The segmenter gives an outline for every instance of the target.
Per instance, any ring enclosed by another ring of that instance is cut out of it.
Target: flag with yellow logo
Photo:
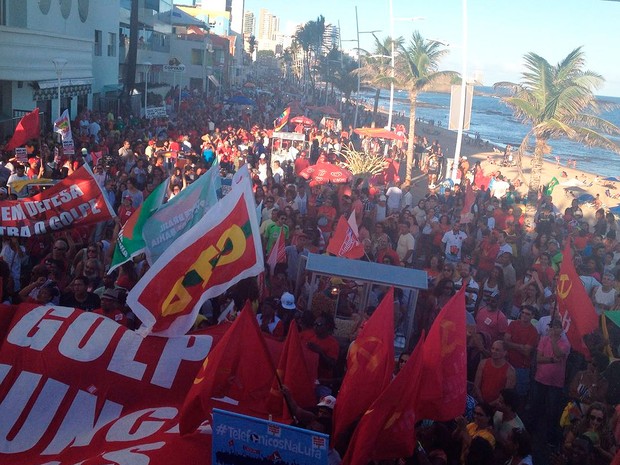
[[[197,374],[180,411],[179,427],[181,434],[190,434],[205,420],[211,417],[211,411],[214,406],[244,414],[261,417],[267,417],[266,401],[275,375],[275,370],[270,354],[251,307],[249,300],[240,314],[215,347],[208,355]]]
[[[587,356],[591,355],[583,340],[584,336],[593,332],[598,328],[598,318],[595,309],[575,268],[570,244],[568,240],[563,253],[563,259],[560,265],[559,274],[557,282],[556,295],[559,314],[563,324],[563,328],[573,349]]]
[[[201,306],[206,300],[220,295],[232,286],[245,278],[258,275],[264,268],[262,249],[253,196],[249,177],[244,177],[232,187],[231,191],[211,208],[194,226],[172,243],[129,293],[127,303],[144,325],[139,331],[143,334],[155,333],[167,337],[183,335],[191,328]]]
[[[445,305],[433,322],[426,339],[423,380],[420,389],[420,401],[418,413],[420,417],[437,421],[448,421],[464,413],[466,402],[467,370],[466,346],[465,287],[462,287]]]
[[[424,339],[422,336],[410,358],[394,379],[372,404],[361,419],[356,428],[346,453],[342,461],[343,465],[365,465],[371,460],[388,460],[412,456],[416,442],[415,435],[415,425],[418,419],[417,410],[420,383],[424,360]]]
[[[391,287],[377,308],[361,330],[355,340],[351,345],[347,357],[347,370],[340,389],[334,415],[333,437],[336,444],[341,436],[359,419],[392,380],[394,365],[394,291]]]

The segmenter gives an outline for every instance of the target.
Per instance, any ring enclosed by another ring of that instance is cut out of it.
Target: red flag
[[[575,269],[570,244],[568,240],[563,253],[563,259],[560,266],[556,292],[559,313],[562,319],[564,329],[572,348],[588,357],[590,353],[582,338],[598,328],[598,317],[591,301]]]
[[[443,308],[434,321],[426,338],[424,355],[424,380],[420,388],[420,407],[418,411],[419,417],[440,421],[448,421],[464,413],[466,402],[466,327],[464,286]]]
[[[355,213],[352,212],[347,222],[342,215],[339,220],[333,236],[329,242],[327,247],[327,251],[337,256],[354,259],[361,258],[364,254],[364,248],[359,239],[356,220],[355,219]]]
[[[26,114],[17,125],[13,135],[5,147],[5,150],[10,150],[23,145],[31,138],[38,138],[40,134],[40,128],[39,109],[35,108],[32,112]]]
[[[393,459],[411,456],[414,450],[415,442],[415,424],[417,420],[417,408],[421,376],[423,365],[424,344],[422,338],[418,343],[412,355],[403,368],[366,412],[357,426],[342,463],[346,465],[365,465],[371,460]]]
[[[281,382],[289,389],[292,397],[301,408],[311,408],[317,403],[314,389],[318,364],[318,356],[314,353],[309,354],[304,352],[304,348],[300,339],[296,324],[293,322],[290,327],[278,364],[276,371]],[[274,378],[268,401],[269,412],[273,415],[274,419],[282,423],[290,423],[292,417],[281,392],[278,380]],[[310,363],[311,358],[315,363]]]
[[[286,262],[286,258],[285,245],[283,233],[283,228],[281,228],[278,237],[269,254],[267,258],[267,263],[269,266],[270,276],[273,276],[275,268],[278,263],[282,263]]]
[[[265,417],[267,413],[265,403],[271,387],[275,371],[272,360],[249,302],[247,302],[243,310],[222,338],[217,346],[210,352],[196,376],[181,409],[179,425],[181,434],[191,433],[205,420],[209,418],[212,407],[216,406],[246,414]]]
[[[351,345],[347,357],[347,370],[340,389],[334,415],[333,439],[336,443],[340,436],[358,420],[389,384],[392,379],[394,364],[394,291],[391,287],[384,298]]]

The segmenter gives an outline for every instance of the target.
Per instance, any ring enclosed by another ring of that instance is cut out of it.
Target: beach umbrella
[[[315,124],[313,120],[305,116],[301,115],[293,118],[290,121],[295,124],[300,124],[308,126],[314,126]]]
[[[620,215],[620,205],[616,205],[616,206],[610,208],[609,211],[615,215]]]
[[[392,140],[405,141],[405,136],[401,134],[396,133],[384,128],[362,128],[354,129],[354,132],[360,135],[370,137],[388,139]]]
[[[255,101],[247,97],[242,95],[238,95],[231,98],[226,101],[227,104],[240,105],[249,105],[253,106],[257,104],[256,103]]]
[[[351,180],[353,176],[351,172],[346,169],[337,166],[331,163],[325,162],[320,162],[315,165],[310,166],[302,170],[299,174],[302,178],[311,181],[310,185],[325,184],[329,183],[340,184],[345,183]]]
[[[578,202],[582,203],[586,203],[591,202],[595,200],[595,198],[592,194],[586,193],[587,194],[583,194],[578,197],[577,198]]]
[[[620,182],[620,178],[619,180],[617,177],[609,176],[611,177],[606,177],[602,179],[605,181]]]

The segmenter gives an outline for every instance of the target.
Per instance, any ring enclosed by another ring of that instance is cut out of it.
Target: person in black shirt
[[[60,299],[60,305],[62,306],[78,308],[87,311],[92,311],[101,307],[101,305],[99,296],[87,290],[90,281],[84,276],[77,276],[70,285],[70,291],[62,295]]]

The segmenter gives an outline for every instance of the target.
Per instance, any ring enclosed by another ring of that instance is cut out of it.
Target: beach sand
[[[570,206],[573,198],[586,194],[591,194],[595,199],[598,194],[603,208],[607,209],[620,204],[620,198],[614,198],[606,196],[606,190],[612,195],[620,195],[620,183],[599,180],[596,174],[585,172],[581,170],[567,167],[563,164],[544,161],[541,182],[544,186],[551,181],[553,177],[557,178],[560,184],[555,187],[552,194],[554,203],[561,213]],[[510,182],[520,178],[517,166],[505,167],[501,165],[503,157],[503,148],[496,147],[495,152],[492,145],[478,145],[470,144],[463,142],[461,150],[461,156],[467,156],[471,167],[479,160],[486,176],[499,170]],[[452,166],[456,144],[457,132],[418,121],[415,127],[416,134],[427,137],[429,141],[438,140],[448,161],[448,167]],[[521,196],[526,196],[531,169],[531,156],[524,156],[522,162],[522,184],[517,190]],[[427,192],[427,179],[419,171],[414,174],[414,196],[417,200]],[[596,209],[593,203],[582,203],[581,207],[585,217],[592,225]],[[408,125],[408,118],[398,118],[394,123]],[[550,144],[553,149],[553,141]]]

